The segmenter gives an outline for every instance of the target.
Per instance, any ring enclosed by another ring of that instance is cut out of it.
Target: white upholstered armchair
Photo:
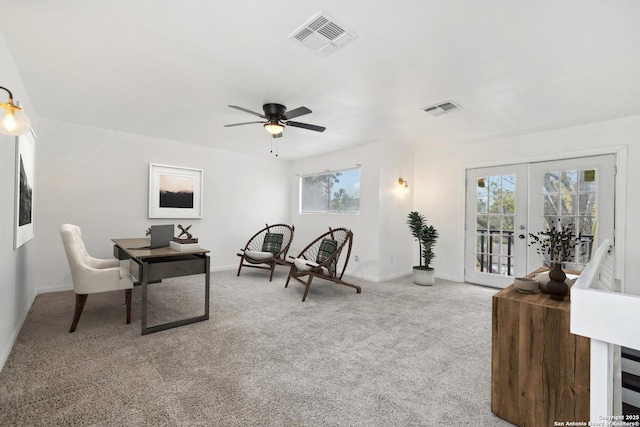
[[[71,224],[62,224],[60,228],[60,233],[69,264],[76,298],[76,306],[73,321],[69,333],[74,332],[89,294],[121,290],[125,290],[125,296],[127,315],[126,323],[130,324],[131,312],[131,297],[133,284],[128,267],[121,267],[118,259],[100,259],[90,256],[87,252],[83,242],[80,228]]]

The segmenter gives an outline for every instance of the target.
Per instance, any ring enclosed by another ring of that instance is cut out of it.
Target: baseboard
[[[9,339],[4,345],[0,354],[0,371],[2,371],[20,332],[23,325],[36,297],[37,293],[33,293],[29,298],[29,301],[26,308],[21,315],[18,323],[16,327],[12,333]]]
[[[234,270],[238,268],[238,265],[236,264],[234,265],[220,266],[216,267],[212,267],[210,268],[210,272],[216,272],[225,271]]]
[[[69,284],[70,285],[64,285],[49,287],[40,288],[36,290],[36,295],[38,295],[48,293],[59,292],[73,290],[73,285]]]
[[[399,272],[384,276],[381,277],[374,281],[378,282],[394,280],[407,276],[412,274],[411,270],[410,270],[403,272]]]
[[[355,271],[350,271],[348,270],[344,272],[345,276],[347,276],[360,279],[371,281],[377,281],[377,277],[375,277],[368,275]]]
[[[444,274],[445,275],[438,274],[438,272],[436,269],[436,279],[440,279],[450,281],[464,283],[464,278],[461,278],[457,276]]]
[[[24,317],[19,323],[19,327],[13,331],[8,341],[4,345],[0,354],[0,371],[2,370],[14,345],[18,335],[23,323],[26,318],[26,313]],[[28,314],[28,309],[27,312]]]
[[[412,274],[411,270],[403,272],[399,272],[391,274],[377,278],[369,278],[363,277],[364,279],[376,282],[395,280]],[[455,277],[448,275],[439,275],[436,270],[436,279],[459,282],[463,282],[463,280],[460,280]]]

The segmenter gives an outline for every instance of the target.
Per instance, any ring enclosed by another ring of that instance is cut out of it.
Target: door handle
[[[519,237],[519,239],[524,239],[527,237],[523,234],[521,234],[517,237]]]

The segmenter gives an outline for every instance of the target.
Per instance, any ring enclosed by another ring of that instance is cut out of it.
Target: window
[[[326,173],[303,176],[300,179],[300,213],[359,213],[360,191],[360,168],[355,168]]]

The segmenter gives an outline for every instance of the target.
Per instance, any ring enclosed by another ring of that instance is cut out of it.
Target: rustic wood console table
[[[492,331],[492,358],[491,411],[498,416],[519,426],[553,426],[554,422],[589,421],[590,353],[590,339],[570,333],[570,300],[558,301],[551,300],[549,295],[537,291],[531,294],[520,293],[512,285],[493,296]]]

